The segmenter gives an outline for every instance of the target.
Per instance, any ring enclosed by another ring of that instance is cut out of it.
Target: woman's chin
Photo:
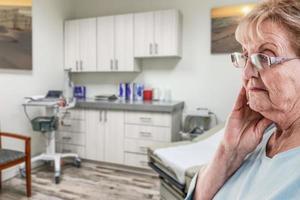
[[[257,112],[259,112],[265,110],[265,107],[262,103],[262,101],[258,101],[254,99],[251,99],[250,97],[249,102],[249,107],[253,110]]]

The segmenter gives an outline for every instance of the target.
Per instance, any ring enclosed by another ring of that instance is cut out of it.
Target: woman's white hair
[[[291,46],[294,50],[297,55],[300,56],[300,0],[263,0],[247,15],[241,20],[237,28],[236,33],[236,38],[239,42],[244,43],[248,41],[253,41],[257,37],[262,38],[261,25],[266,21],[277,24],[286,30],[286,32],[288,35],[289,42]]]

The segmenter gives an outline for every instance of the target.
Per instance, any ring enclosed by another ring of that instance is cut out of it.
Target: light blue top
[[[268,141],[274,130],[265,134],[262,141],[255,151],[251,153],[237,171],[232,175],[218,192],[213,199],[216,200],[289,200],[300,199],[300,147],[295,148],[278,154],[272,158],[266,157],[266,146]],[[186,199],[187,200],[192,200],[196,181],[196,176],[195,176]]]

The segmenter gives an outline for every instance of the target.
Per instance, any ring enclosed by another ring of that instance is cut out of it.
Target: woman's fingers
[[[244,107],[246,104],[247,106],[247,100],[246,91],[244,87],[243,86],[240,90],[238,97],[234,105],[233,110],[233,111],[237,111]]]
[[[272,121],[266,118],[262,118],[264,119],[261,119],[258,123],[256,127],[256,132],[260,138],[262,136],[265,130],[272,122]]]

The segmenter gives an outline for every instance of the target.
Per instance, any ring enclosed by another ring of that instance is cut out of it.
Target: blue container
[[[74,86],[73,94],[76,99],[85,99],[86,97],[86,87],[84,86]]]
[[[125,100],[126,98],[126,90],[125,83],[120,83],[119,86],[119,97],[121,100]]]
[[[134,100],[138,101],[142,101],[143,99],[143,97],[144,85],[139,83],[135,83],[134,86]]]
[[[132,101],[133,99],[133,84],[129,83],[125,83],[125,99],[128,100]]]

